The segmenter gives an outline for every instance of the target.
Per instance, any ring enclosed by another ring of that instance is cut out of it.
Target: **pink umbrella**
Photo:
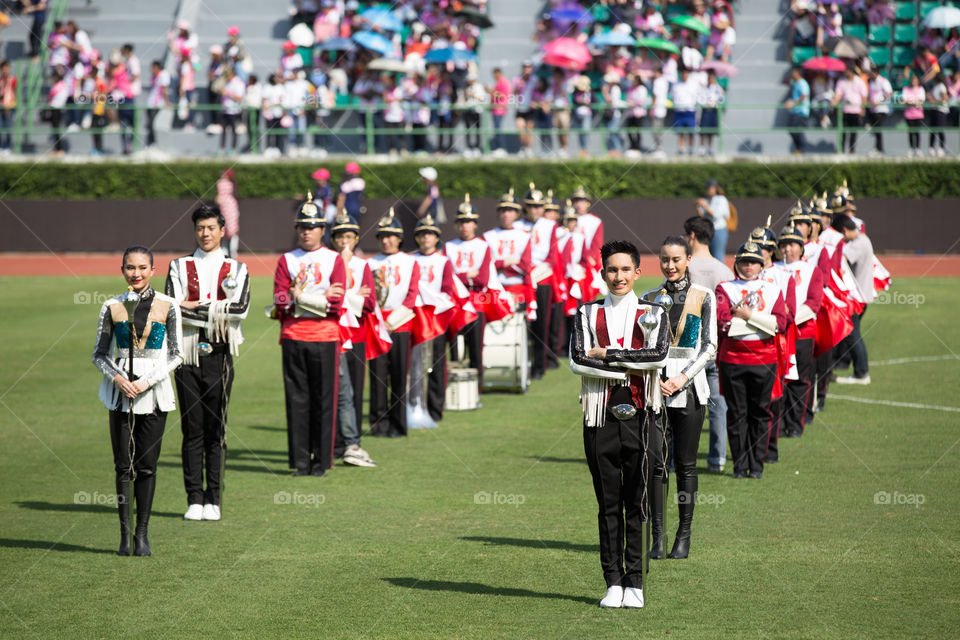
[[[846,64],[841,60],[831,57],[815,57],[817,58],[812,58],[803,63],[803,68],[805,69],[817,71],[844,71],[846,68]]]
[[[714,60],[703,63],[700,69],[704,71],[713,70],[718,77],[731,77],[737,74],[737,69],[733,64],[718,60]]]
[[[560,38],[545,44],[543,63],[568,69],[581,70],[591,63],[592,57],[586,45],[571,38]]]

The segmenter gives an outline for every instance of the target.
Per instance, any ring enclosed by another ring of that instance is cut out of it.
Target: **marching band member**
[[[556,265],[551,283],[553,293],[548,331],[547,350],[547,368],[552,369],[558,368],[558,355],[560,351],[561,336],[565,322],[564,306],[568,298],[566,275],[566,266],[570,256],[565,256],[560,245],[560,239],[566,231],[561,222],[561,207],[559,199],[554,196],[552,190],[548,189],[544,202],[543,217],[554,222],[554,231],[557,242],[557,250]]]
[[[697,500],[698,480],[696,465],[701,431],[710,394],[705,367],[715,359],[717,347],[716,308],[714,293],[705,287],[691,283],[687,273],[691,251],[685,239],[679,236],[669,236],[663,242],[660,251],[660,267],[665,279],[661,285],[644,293],[642,299],[656,302],[666,295],[671,301],[668,312],[670,343],[666,367],[659,383],[664,399],[664,407],[659,417],[668,442],[672,443],[667,450],[673,452],[673,466],[676,471],[679,523],[670,558],[681,559],[688,557],[694,508]],[[657,479],[666,480],[669,466],[657,457],[654,468],[654,490],[651,495],[653,539],[650,558],[663,559],[665,551],[663,532],[664,492],[658,488]]]
[[[459,234],[458,238],[445,243],[444,252],[451,262],[456,275],[465,285],[469,293],[472,306],[477,313],[477,318],[462,328],[458,333],[464,337],[465,348],[468,354],[470,367],[477,370],[479,388],[482,389],[482,356],[484,327],[486,320],[496,320],[504,317],[495,313],[491,319],[486,316],[497,308],[493,301],[502,290],[498,281],[490,247],[484,239],[477,236],[479,216],[470,202],[470,194],[465,194],[464,201],[459,205],[455,223]],[[456,361],[461,355],[456,350],[456,339],[451,343],[451,355]]]
[[[220,520],[221,457],[225,455],[226,416],[234,375],[233,358],[243,340],[240,323],[247,315],[250,297],[247,269],[244,264],[227,257],[220,247],[226,222],[218,210],[201,204],[192,214],[197,248],[193,254],[173,260],[170,264],[165,290],[166,294],[178,302],[183,320],[183,344],[184,362],[174,374],[181,409],[182,451],[183,474],[188,506],[184,520]],[[208,486],[204,491],[204,475]]]
[[[378,300],[384,312],[385,320],[392,342],[389,352],[370,361],[370,419],[371,433],[378,437],[402,437],[407,435],[406,411],[407,397],[407,376],[412,329],[420,276],[419,266],[413,256],[399,251],[404,232],[391,207],[388,213],[378,222],[377,235],[382,251],[368,261],[375,280]],[[389,397],[387,384],[389,375]]]
[[[722,391],[727,403],[727,426],[734,467],[733,477],[761,479],[762,475],[771,420],[770,400],[777,373],[778,356],[775,336],[787,330],[787,314],[783,296],[776,285],[759,278],[765,262],[761,249],[756,243],[749,241],[737,250],[735,261],[736,280],[720,283],[716,289],[717,319],[720,336],[718,356]]]
[[[117,502],[121,528],[121,540],[117,554],[123,556],[130,556],[130,481],[134,483],[133,491],[137,506],[133,556],[149,556],[148,526],[156,484],[156,470],[167,413],[175,409],[175,397],[169,375],[182,363],[180,309],[175,299],[154,291],[149,282],[154,273],[153,253],[146,247],[138,245],[127,248],[122,257],[122,273],[130,289],[139,296],[131,319],[120,295],[103,303],[99,313],[97,340],[91,361],[103,375],[99,390],[99,398],[109,412],[109,422],[115,472]],[[134,353],[131,376],[130,352],[132,343]]]
[[[592,301],[596,297],[597,291],[594,287],[589,261],[585,251],[585,238],[579,230],[577,213],[570,200],[567,199],[561,226],[558,231],[558,248],[564,268],[564,274],[566,279],[567,297],[561,308],[564,324],[559,346],[561,355],[568,355],[568,345],[577,307],[580,303]]]
[[[645,546],[642,524],[649,516],[649,507],[651,455],[658,456],[663,444],[649,414],[659,410],[662,398],[657,369],[663,366],[668,350],[669,331],[663,306],[641,302],[632,289],[640,272],[637,248],[627,241],[612,241],[601,248],[603,276],[610,292],[606,298],[579,306],[570,346],[570,365],[575,374],[582,376],[581,399],[584,416],[584,448],[597,499],[601,566],[608,589],[599,606],[614,608],[643,608],[642,573]]]
[[[778,242],[784,260],[777,265],[790,276],[794,284],[793,293],[794,297],[793,304],[797,334],[794,348],[795,362],[785,384],[783,419],[784,430],[787,437],[800,437],[803,432],[808,405],[811,401],[814,339],[817,333],[817,316],[823,299],[823,281],[820,268],[802,259],[804,250],[804,237],[795,227],[787,227],[782,230]]]
[[[334,450],[335,457],[342,457],[344,464],[363,467],[377,466],[361,445],[363,391],[365,380],[366,362],[368,358],[368,334],[371,330],[371,320],[375,321],[377,306],[374,278],[367,261],[354,255],[354,251],[359,239],[359,224],[343,210],[333,221],[330,230],[331,242],[334,250],[339,253],[345,265],[346,285],[342,312],[353,314],[359,326],[348,329],[349,337],[342,347],[341,356],[338,396],[337,429]],[[382,348],[374,353],[378,355],[386,351]]]
[[[777,354],[777,372],[770,401],[771,422],[769,426],[767,450],[765,462],[770,463],[778,462],[778,440],[781,435],[786,435],[783,424],[783,412],[785,377],[789,371],[796,336],[794,320],[795,284],[789,274],[774,263],[774,258],[779,258],[776,236],[770,228],[770,216],[765,227],[757,227],[750,233],[749,240],[760,247],[765,262],[758,279],[771,283],[779,289],[785,303],[787,316],[787,329],[775,338]]]
[[[530,236],[517,225],[521,207],[512,187],[502,196],[497,206],[497,212],[500,222],[499,226],[484,233],[483,238],[490,249],[494,267],[497,273],[497,278],[504,290],[510,293],[519,311],[525,310],[528,318],[535,313],[535,298],[529,276],[531,268],[531,251]]]
[[[307,200],[298,207],[295,223],[299,247],[280,256],[274,276],[274,297],[275,313],[281,324],[280,337],[286,406],[289,464],[295,476],[324,476],[333,465],[339,368],[340,336],[339,318],[346,286],[346,273],[344,263],[340,255],[322,245],[325,224],[324,215],[308,193]]]
[[[590,201],[589,196],[581,184],[571,195],[570,199],[576,209],[578,218],[578,227],[585,239],[585,252],[590,267],[596,271],[600,270],[600,249],[604,242],[604,233],[603,224],[599,217],[590,211]]]
[[[415,229],[415,240],[420,250],[412,254],[419,267],[418,293],[422,302],[423,313],[433,316],[433,323],[439,323],[440,333],[429,340],[432,344],[432,357],[427,382],[427,410],[434,422],[438,422],[442,419],[447,381],[446,334],[445,314],[456,307],[457,291],[454,281],[455,276],[452,262],[444,253],[437,250],[441,235],[441,230],[435,223],[432,215],[427,213],[418,223]]]
[[[530,278],[536,292],[536,316],[531,323],[529,332],[533,340],[533,352],[531,360],[531,378],[535,380],[543,378],[548,362],[548,333],[553,303],[559,299],[555,293],[554,274],[559,272],[559,260],[556,241],[556,222],[544,217],[544,198],[542,192],[536,189],[534,183],[530,183],[530,188],[524,198],[524,205],[531,224],[530,229],[531,267]]]

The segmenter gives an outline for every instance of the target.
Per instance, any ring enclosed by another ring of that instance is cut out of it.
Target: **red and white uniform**
[[[427,255],[418,251],[412,254],[419,267],[419,276],[417,306],[415,310],[413,345],[437,338],[445,332],[450,319],[449,312],[456,309],[457,292],[454,282],[455,275],[452,263],[444,253],[437,251]]]
[[[816,335],[816,316],[820,309],[823,297],[823,280],[820,269],[816,266],[801,259],[792,263],[779,263],[775,265],[793,281],[793,301],[788,300],[787,304],[795,309],[794,316],[797,320],[798,334],[797,339],[813,339]],[[805,305],[813,314],[811,318],[803,319],[810,314],[802,310]]]
[[[457,239],[445,243],[445,252],[452,264],[455,275],[468,291],[468,301],[463,301],[461,296],[460,307],[468,313],[482,312],[488,321],[493,321],[501,319],[510,313],[510,306],[508,302],[499,298],[503,288],[498,277],[491,249],[485,240],[478,236],[468,241]],[[458,324],[469,324],[464,316]]]
[[[785,333],[788,325],[788,313],[780,287],[772,282],[759,278],[750,281],[738,279],[721,283],[716,288],[718,326],[721,330],[721,337],[717,361],[733,364],[746,365],[774,364],[778,362],[778,353],[775,337],[758,329],[743,335],[732,336],[728,334],[733,315],[732,307],[752,293],[756,292],[757,301],[753,311],[772,315],[776,319],[776,333]]]
[[[505,229],[498,227],[485,232],[483,237],[490,249],[493,266],[496,270],[498,280],[505,290],[511,293],[517,302],[529,304],[535,302],[529,276],[531,265],[531,236],[515,225],[510,229]],[[505,261],[516,262],[509,266],[505,266]]]
[[[803,260],[816,266],[820,271],[823,282],[826,283],[829,277],[832,266],[830,260],[829,253],[826,249],[825,245],[819,242],[807,242],[804,246]]]
[[[359,326],[350,328],[350,339],[353,344],[366,344],[365,357],[369,360],[387,352],[390,348],[391,340],[384,324],[382,314],[377,303],[375,282],[367,260],[352,255],[347,266],[347,283],[344,304],[344,313],[353,313]],[[366,296],[361,296],[359,290],[365,286],[369,290]]]
[[[548,285],[552,288],[552,303],[562,302],[565,296],[565,280],[557,244],[557,231],[558,227],[557,222],[541,216],[531,227],[530,236],[532,269],[531,278],[537,278],[533,286]]]
[[[381,253],[369,259],[368,263],[373,273],[378,273],[384,286],[388,291],[386,299],[382,307],[384,320],[389,321],[391,314],[402,306],[414,311],[419,288],[420,272],[419,265],[412,255],[401,252],[388,255]],[[394,329],[394,332],[410,332],[413,327],[413,320],[411,319]]]
[[[592,301],[597,296],[597,291],[593,284],[593,276],[590,264],[585,249],[585,238],[579,230],[571,232],[561,226],[558,236],[558,246],[567,286],[567,299],[564,306],[565,314],[571,316],[576,315],[576,308],[579,303]]]
[[[585,248],[584,252],[590,265],[595,269],[600,269],[602,264],[601,259],[600,250],[604,242],[604,235],[603,224],[599,217],[592,213],[588,212],[578,217],[577,230],[581,232],[585,239]]]
[[[346,287],[346,271],[341,255],[325,247],[321,247],[309,252],[299,248],[283,254],[278,261],[274,279],[274,302],[279,312],[281,324],[280,341],[286,339],[307,342],[336,342],[340,341],[339,318],[343,297],[326,298],[324,293],[333,283]],[[303,284],[302,294],[304,302],[309,300],[313,308],[324,307],[326,312],[322,314],[297,309],[289,290],[296,284]]]

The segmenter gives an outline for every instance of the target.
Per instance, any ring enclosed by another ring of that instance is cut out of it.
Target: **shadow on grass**
[[[43,511],[61,511],[74,512],[107,513],[117,516],[117,509],[115,505],[72,503],[56,503],[36,501],[23,501],[13,503],[22,508]],[[151,510],[151,517],[183,518],[183,513],[166,512]],[[135,515],[136,505],[134,501],[133,506],[133,512]]]
[[[513,546],[531,548],[564,550],[593,553],[599,553],[599,545],[570,543],[565,541],[496,537],[472,536],[460,537],[459,539],[468,541],[481,542],[488,545],[501,546]]]
[[[595,599],[556,593],[541,592],[524,589],[504,587],[496,587],[479,583],[430,580],[419,580],[415,578],[382,578],[380,579],[398,587],[434,591],[448,591],[479,595],[486,595],[553,599],[566,600],[594,605],[596,601]]]
[[[259,425],[249,426],[250,429],[265,431],[284,432],[288,430],[284,427],[277,426]]]
[[[104,549],[89,548],[77,545],[58,542],[56,543],[48,541],[0,538],[0,547],[27,549],[36,549],[46,551],[75,552],[86,552],[90,553],[116,555],[115,551]]]
[[[226,472],[244,472],[267,473],[274,475],[288,475],[288,471],[286,467],[277,469],[267,466],[256,464],[234,464],[228,460],[226,467]],[[181,462],[165,461],[158,461],[158,467],[163,467],[182,468]],[[278,460],[276,464],[281,464]]]
[[[586,458],[563,458],[544,456],[545,457],[533,456],[527,456],[527,459],[534,460],[539,462],[556,463],[573,463],[586,464]]]

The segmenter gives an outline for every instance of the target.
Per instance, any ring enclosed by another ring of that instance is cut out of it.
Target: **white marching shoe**
[[[642,588],[629,587],[624,590],[622,605],[623,608],[639,609],[644,607],[644,601]]]
[[[203,505],[199,504],[191,504],[188,509],[184,515],[184,520],[188,520],[199,521],[203,519],[203,513],[204,509]]]
[[[219,521],[221,517],[220,507],[218,505],[210,504],[205,504],[202,509],[202,519],[210,521]]]
[[[622,586],[612,586],[607,589],[605,597],[599,602],[599,606],[603,608],[620,608],[623,606],[624,590]]]

